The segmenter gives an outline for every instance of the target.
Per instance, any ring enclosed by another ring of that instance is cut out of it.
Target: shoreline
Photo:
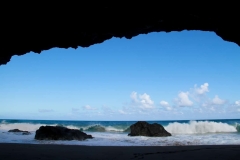
[[[48,160],[54,159],[59,160],[69,160],[67,159],[76,160],[82,159],[85,160],[103,160],[107,159],[112,160],[125,159],[123,160],[134,159],[149,159],[153,160],[158,159],[182,159],[186,160],[195,159],[231,159],[239,159],[240,155],[240,145],[209,145],[187,146],[87,146],[81,145],[41,144],[0,143],[0,159],[7,160],[31,160],[35,159]]]

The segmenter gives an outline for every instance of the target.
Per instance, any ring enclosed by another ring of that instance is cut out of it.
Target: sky
[[[66,49],[55,48],[44,51],[40,54],[31,52],[22,56],[13,56],[8,64],[0,66],[0,119],[35,119],[58,120],[184,120],[207,119],[229,119],[240,118],[240,47],[235,43],[224,41],[213,32],[191,31],[184,31],[180,32],[157,32],[139,35],[131,39],[121,38],[113,38],[100,44],[96,44],[86,48]]]

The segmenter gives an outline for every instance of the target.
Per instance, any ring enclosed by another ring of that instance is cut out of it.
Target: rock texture
[[[35,139],[40,140],[82,140],[94,138],[90,135],[85,134],[87,133],[82,132],[79,130],[73,129],[69,129],[65,127],[57,126],[41,126],[36,132]]]
[[[13,130],[9,130],[8,132],[21,133],[23,134],[21,135],[27,135],[31,134],[31,133],[27,131],[23,131],[18,129],[11,129]]]
[[[38,3],[34,1],[24,6],[21,1],[13,3],[4,3],[3,8],[5,13],[1,14],[1,30],[0,65],[5,64],[10,61],[12,55],[22,55],[30,52],[41,53],[41,51],[50,49],[54,47],[67,48],[87,47],[94,44],[101,43],[113,37],[123,38],[124,37],[129,39],[140,34],[146,34],[152,32],[166,32],[188,30],[193,30],[210,31],[214,32],[224,40],[237,43],[236,44],[240,45],[240,25],[239,21],[240,13],[238,2],[222,1],[215,3],[196,2],[170,1],[153,2],[151,1],[138,2],[131,4],[123,2],[119,3],[96,1],[92,2],[88,1],[82,1],[76,4],[72,2],[57,3],[52,6],[46,2]],[[12,7],[13,5],[22,7]]]
[[[154,124],[150,124],[144,121],[138,121],[138,122],[130,126],[130,128],[131,132],[127,135],[132,136],[140,136],[157,137],[162,137],[171,136],[171,134],[165,130],[163,126],[159,124],[155,123]]]

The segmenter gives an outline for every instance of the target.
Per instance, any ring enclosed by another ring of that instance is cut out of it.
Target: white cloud
[[[132,92],[130,96],[134,105],[136,105],[143,109],[147,109],[154,108],[154,101],[152,101],[149,95],[145,93],[141,95],[139,95],[138,97],[137,92]]]
[[[178,98],[176,99],[177,105],[182,107],[187,106],[192,106],[193,104],[193,102],[189,99],[188,95],[189,97],[189,93],[187,92],[181,92],[178,94]]]
[[[235,100],[235,105],[238,106],[240,106],[240,100],[236,101]]]
[[[128,114],[128,113],[122,110],[119,110],[119,113],[122,114]]]
[[[88,110],[96,110],[98,109],[90,106],[90,105],[87,105],[83,106],[83,109]]]
[[[221,105],[225,103],[225,100],[220,99],[217,94],[216,96],[215,94],[215,96],[212,101],[213,104],[217,105]]]
[[[210,85],[208,83],[204,83],[204,84],[199,87],[201,88],[197,88],[196,84],[195,87],[195,89],[196,93],[201,95],[207,92],[209,92],[208,86]]]
[[[169,104],[169,103],[165,101],[161,101],[160,104],[160,105],[165,107],[170,105]]]
[[[133,91],[130,96],[133,102],[138,102],[137,93],[138,92]]]
[[[53,110],[51,109],[39,109],[38,111],[42,113],[53,112]]]
[[[200,87],[199,87],[195,84],[193,89],[190,89],[189,92],[189,97],[193,100],[198,103],[201,103],[205,101],[208,101],[208,99],[206,95],[207,92],[209,92],[209,84],[207,83],[203,83],[205,84],[200,85]]]
[[[144,94],[139,96],[140,98],[140,102],[144,108],[153,108],[153,106],[154,102],[153,102],[148,94],[144,93]]]
[[[170,111],[171,109],[172,111],[172,107],[169,106],[165,108]]]
[[[169,103],[165,101],[161,101],[160,104],[160,105],[164,107],[168,110],[172,110],[172,108],[169,104]]]

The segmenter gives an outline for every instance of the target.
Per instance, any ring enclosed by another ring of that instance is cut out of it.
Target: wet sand
[[[140,159],[161,160],[165,159],[166,160],[180,159],[189,160],[205,160],[209,159],[224,160],[228,159],[235,160],[240,159],[240,145],[219,145],[197,146],[166,146],[162,147],[158,146],[157,147],[153,146],[130,147],[124,146],[125,147],[118,146],[114,147],[110,146],[89,146],[67,145],[56,145],[34,144],[22,144],[0,143],[0,160],[131,160]]]

